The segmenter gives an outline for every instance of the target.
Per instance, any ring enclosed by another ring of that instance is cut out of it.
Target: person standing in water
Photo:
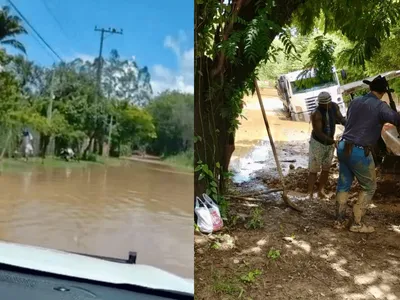
[[[28,160],[28,157],[32,155],[33,155],[33,145],[32,147],[33,138],[30,132],[26,129],[23,132],[23,151],[25,159]]]
[[[332,164],[335,146],[334,133],[335,135],[335,128],[337,123],[345,125],[346,119],[343,117],[337,104],[332,102],[330,94],[326,92],[321,92],[318,96],[318,106],[315,111],[311,114],[312,128],[313,128],[310,141],[309,154],[309,167],[308,192],[310,199],[313,199],[314,187],[317,179],[317,175],[321,170],[317,192],[318,194],[318,198],[322,199],[327,197],[323,190],[329,176],[329,171]]]

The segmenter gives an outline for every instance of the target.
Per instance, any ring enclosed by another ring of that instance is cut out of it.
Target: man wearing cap
[[[371,201],[376,189],[376,178],[375,165],[372,153],[373,146],[377,143],[381,135],[382,128],[385,123],[390,123],[396,126],[400,126],[400,114],[391,109],[387,103],[381,100],[388,88],[385,77],[378,76],[372,82],[365,80],[363,82],[370,86],[370,93],[352,100],[348,108],[347,120],[342,138],[338,144],[337,153],[339,161],[339,175],[336,198],[336,215],[335,228],[343,228],[346,222],[345,217],[348,195],[355,176],[362,190],[359,194],[358,199],[353,207],[353,213],[354,221],[349,230],[353,232],[369,233],[374,231],[373,226],[368,226],[362,222],[369,202]]]
[[[309,167],[308,190],[310,199],[313,199],[314,188],[317,178],[317,174],[321,171],[318,187],[318,197],[321,199],[326,197],[323,190],[329,176],[329,171],[332,163],[335,145],[334,135],[335,133],[336,124],[345,124],[346,120],[342,115],[337,104],[332,102],[330,94],[326,92],[321,92],[318,96],[318,106],[315,111],[311,114],[311,119],[313,128],[310,141],[309,154]]]

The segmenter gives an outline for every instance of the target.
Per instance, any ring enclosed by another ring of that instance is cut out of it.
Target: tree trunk
[[[48,146],[50,141],[50,136],[41,134],[40,139],[40,155],[43,160],[46,157],[47,149]]]
[[[108,133],[107,145],[108,143],[107,155],[109,158],[110,154],[112,141],[112,137],[113,121],[113,116],[112,114],[110,119]]]
[[[12,129],[9,129],[9,132],[8,132],[6,140],[4,146],[0,155],[0,160],[2,160],[9,145],[10,140],[12,135]]]
[[[86,159],[87,159],[87,154],[90,149],[91,149],[94,137],[94,132],[90,137],[89,142],[83,153],[83,158]]]
[[[215,178],[221,175],[220,169],[216,167],[217,163],[222,165],[225,158],[225,146],[228,140],[229,120],[222,118],[221,114],[218,108],[223,106],[226,100],[222,92],[217,95],[210,101],[207,98],[210,87],[208,78],[204,76],[200,76],[199,73],[206,74],[210,73],[213,66],[212,62],[207,59],[200,58],[197,62],[200,70],[199,72],[195,72],[196,92],[195,98],[194,129],[195,136],[200,137],[196,139],[194,163],[196,167],[199,161],[207,165],[213,173]],[[206,192],[207,186],[207,182],[204,180],[198,181],[199,173],[195,178],[195,195],[198,196]]]

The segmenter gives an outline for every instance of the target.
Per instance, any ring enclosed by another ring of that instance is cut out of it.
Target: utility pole
[[[55,64],[53,67],[53,69],[51,74],[50,89],[50,99],[49,104],[47,110],[47,119],[50,126],[51,126],[52,116],[53,111],[54,91],[54,83],[56,68]],[[54,137],[51,135],[50,134],[49,140],[49,144],[47,147],[47,154],[51,153],[50,152],[50,151],[54,151]],[[52,149],[49,149],[49,145],[50,147]],[[55,154],[53,153],[52,153],[53,155]]]
[[[105,33],[114,34],[121,34],[122,36],[123,32],[122,29],[118,31],[116,29],[112,28],[106,29],[103,28],[99,29],[96,25],[95,30],[96,31],[101,32],[100,43],[100,47],[98,60],[97,69],[97,85],[96,87],[97,89],[95,97],[95,103],[98,104],[98,98],[100,94],[101,88],[102,64],[102,57],[103,45],[104,37]]]
[[[52,118],[53,105],[54,95],[54,86],[55,68],[57,67],[53,66],[53,69],[51,74],[50,89],[50,99],[47,111],[47,120],[50,122]]]
[[[95,30],[96,31],[101,32],[100,43],[100,47],[98,60],[97,65],[97,74],[96,91],[95,95],[96,115],[96,122],[97,120],[99,104],[99,98],[101,94],[101,87],[102,67],[103,63],[102,61],[102,57],[103,45],[105,33],[109,33],[110,35],[115,34],[123,34],[123,30],[117,30],[114,28],[105,29],[103,28],[97,28],[97,26],[96,25]],[[110,148],[110,141],[108,141],[108,145]]]

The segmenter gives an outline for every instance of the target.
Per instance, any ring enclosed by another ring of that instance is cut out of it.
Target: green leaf
[[[211,181],[210,184],[211,186],[216,187],[217,187],[217,183],[215,181]]]
[[[195,169],[194,171],[197,172],[201,170],[202,170],[202,165],[198,165]]]
[[[216,165],[217,168],[219,169],[221,167],[219,162],[217,162]]]
[[[199,181],[203,180],[205,176],[204,177],[204,173],[200,173],[200,174],[198,178]]]

